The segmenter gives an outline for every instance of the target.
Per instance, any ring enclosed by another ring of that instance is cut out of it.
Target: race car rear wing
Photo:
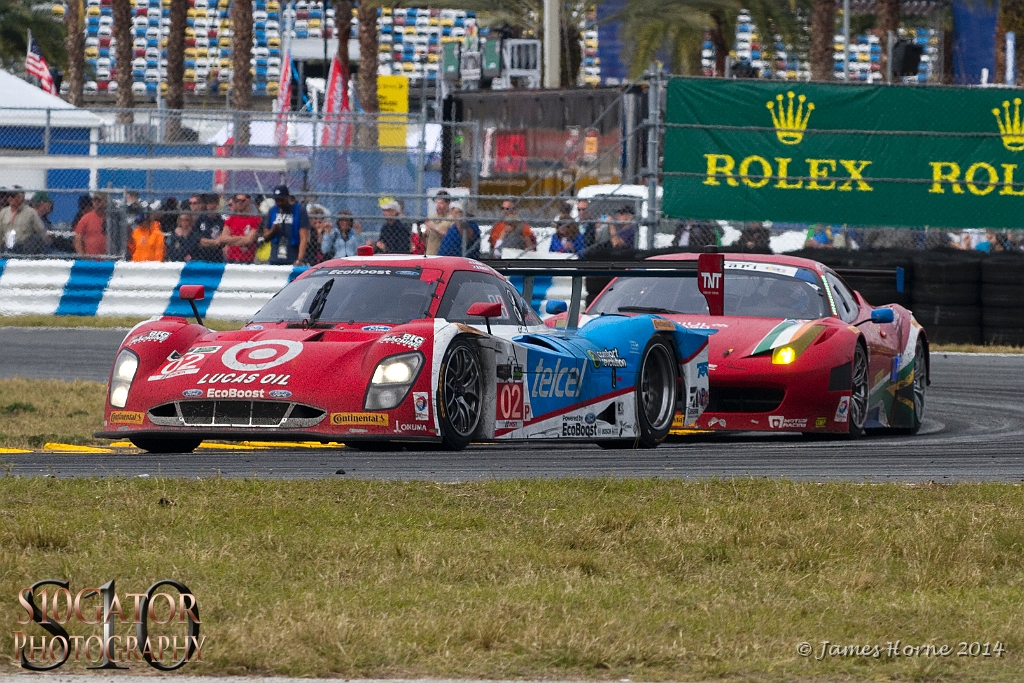
[[[698,287],[708,303],[710,315],[724,315],[724,253],[704,253],[699,255],[698,260],[601,261],[530,259],[487,261],[488,265],[506,277],[520,276],[524,278],[523,295],[527,302],[532,302],[534,278],[538,276],[560,276],[572,278],[571,298],[568,307],[567,330],[577,329],[581,307],[583,278],[588,276],[607,277],[635,276],[650,277],[689,277],[698,278]],[[889,278],[895,276],[897,292],[903,292],[905,288],[905,271],[901,266],[894,269],[832,268],[841,277],[851,276],[875,278]]]
[[[487,264],[506,277],[523,276],[523,296],[528,303],[532,301],[534,278],[538,276],[559,276],[572,278],[571,298],[568,307],[567,330],[577,330],[580,315],[584,277],[614,277],[631,276],[654,277],[691,277],[704,279],[701,275],[703,262],[693,261],[601,261],[523,259],[487,261]],[[709,254],[707,256],[722,256],[717,254]],[[710,298],[708,306],[713,306]]]

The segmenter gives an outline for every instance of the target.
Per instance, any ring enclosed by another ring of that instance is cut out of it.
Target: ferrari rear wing
[[[895,277],[896,283],[896,291],[902,293],[905,289],[905,269],[902,267],[896,267],[892,269],[878,269],[847,267],[830,268],[831,270],[845,279],[848,275],[863,278],[873,278],[886,279]]]
[[[654,277],[688,277],[697,278],[707,269],[702,269],[705,260],[697,261],[601,261],[521,259],[488,261],[487,264],[506,277],[523,276],[523,296],[528,302],[532,301],[534,278],[538,276],[559,276],[572,278],[571,297],[568,308],[567,330],[577,329],[581,307],[583,282],[583,277],[614,277],[631,276]],[[709,298],[709,306],[714,304]]]

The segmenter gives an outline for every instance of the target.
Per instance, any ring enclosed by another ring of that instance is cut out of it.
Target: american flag
[[[49,94],[56,95],[56,90],[49,69],[47,62],[43,56],[39,45],[32,36],[31,31],[28,34],[28,49],[25,66],[26,72],[30,75],[37,77],[40,81],[40,88]]]

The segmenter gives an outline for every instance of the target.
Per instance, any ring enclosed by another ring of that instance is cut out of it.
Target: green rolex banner
[[[664,163],[664,213],[670,217],[895,226],[1024,228],[1024,121],[1019,90],[902,86],[870,86],[674,78],[668,84]]]

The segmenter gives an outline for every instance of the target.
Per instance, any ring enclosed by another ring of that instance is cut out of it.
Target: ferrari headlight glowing
[[[126,405],[130,388],[139,365],[139,357],[133,352],[126,349],[120,352],[115,362],[110,389],[110,404],[114,407],[123,409]]]
[[[775,364],[787,365],[792,363],[796,360],[798,353],[792,346],[780,346],[773,350],[772,357],[772,363]]]
[[[385,410],[395,408],[404,400],[416,379],[423,364],[423,355],[418,352],[414,352],[387,357],[379,362],[373,373],[364,403],[364,410]]]

